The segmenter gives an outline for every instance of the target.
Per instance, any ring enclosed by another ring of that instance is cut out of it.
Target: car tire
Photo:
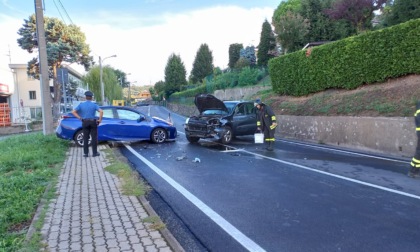
[[[233,133],[231,127],[227,126],[225,126],[224,129],[224,134],[221,139],[221,142],[224,144],[228,144],[232,141],[233,137]]]
[[[198,142],[200,138],[198,137],[194,137],[186,136],[187,140],[191,143],[197,143]]]
[[[167,131],[162,128],[157,128],[153,130],[151,134],[151,141],[154,143],[162,143],[166,141],[167,137]]]
[[[83,141],[84,143],[83,139],[84,133],[83,135],[83,130],[78,130],[80,131],[77,131],[74,137],[74,140],[77,146],[82,147],[83,147]],[[89,141],[88,142],[90,147],[92,140],[90,135],[89,137]]]

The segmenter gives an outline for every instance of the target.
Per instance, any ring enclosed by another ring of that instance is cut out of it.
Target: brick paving
[[[101,151],[101,156],[84,158],[82,148],[71,147],[61,173],[57,187],[57,198],[50,203],[44,224],[41,230],[43,241],[47,246],[46,251],[152,251],[183,251],[180,246],[171,246],[160,231],[152,229],[149,224],[142,220],[150,215],[137,197],[122,195],[119,190],[119,178],[103,169],[107,166],[105,152]],[[109,147],[100,144],[98,148],[102,150]]]

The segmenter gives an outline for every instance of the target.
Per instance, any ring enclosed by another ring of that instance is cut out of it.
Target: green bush
[[[364,84],[369,84],[409,74],[420,74],[420,18],[396,26],[351,37],[310,49],[310,55],[307,55],[308,50],[296,52],[269,60],[269,71],[274,92],[281,95],[302,96],[332,88],[354,89]]]
[[[244,67],[240,73],[239,72],[238,82],[238,86],[244,87],[243,86],[255,85],[258,81],[257,79],[260,71],[258,69],[249,67]]]

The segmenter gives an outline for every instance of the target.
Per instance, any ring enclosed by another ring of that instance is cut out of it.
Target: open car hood
[[[215,97],[215,96],[208,94],[199,94],[195,96],[195,98],[194,102],[196,106],[200,113],[207,110],[220,110],[228,112],[228,110],[224,103],[220,100]]]

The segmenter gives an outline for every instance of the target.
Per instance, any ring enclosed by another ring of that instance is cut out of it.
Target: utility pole
[[[36,27],[36,31],[37,37],[39,54],[40,74],[41,98],[42,105],[43,127],[43,134],[45,135],[54,134],[53,116],[52,118],[51,96],[49,83],[48,64],[46,46],[46,42],[44,26],[44,21],[42,4],[42,0],[35,0]]]

